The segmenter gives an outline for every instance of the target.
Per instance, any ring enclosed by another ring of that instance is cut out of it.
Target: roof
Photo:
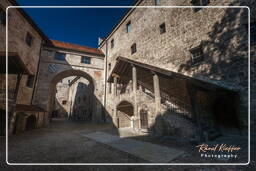
[[[102,56],[104,56],[104,53],[99,49],[85,46],[74,44],[69,43],[65,42],[63,42],[55,40],[51,40],[51,43],[47,45],[51,46],[65,49],[78,51],[80,52],[84,52],[97,55]]]
[[[42,38],[44,40],[47,42],[49,41],[49,39],[43,32],[35,23],[29,15],[21,8],[16,8],[21,14],[30,24],[39,34]],[[15,1],[17,0],[9,0],[10,3],[14,6],[21,6]]]
[[[45,110],[37,106],[31,105],[20,104],[16,104],[15,111],[17,111],[22,112],[20,111],[24,112],[28,111],[27,112],[31,111],[40,112],[45,112]]]
[[[18,53],[16,52],[8,52],[8,74],[18,74],[23,72],[23,74],[31,74],[28,69],[27,67],[21,59]],[[0,73],[6,73],[6,52],[0,51]]]
[[[152,75],[152,73],[157,73],[159,76],[167,78],[177,78],[189,81],[189,82],[194,84],[205,89],[215,89],[228,91],[233,92],[237,92],[239,88],[235,87],[230,87],[224,86],[218,82],[208,81],[198,78],[192,77],[179,73],[168,70],[144,63],[130,59],[123,57],[119,56],[116,60],[117,60],[116,64],[109,76],[108,80],[106,81],[111,82],[113,82],[113,77],[127,77],[130,73],[131,75],[131,66],[135,66],[144,70],[148,71],[143,74],[139,76],[138,74],[136,78],[146,78],[145,74],[149,74]]]

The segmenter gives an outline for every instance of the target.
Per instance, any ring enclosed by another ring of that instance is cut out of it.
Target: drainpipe
[[[44,43],[43,40],[42,40],[39,53],[39,57],[37,67],[37,69],[35,77],[35,83],[33,85],[32,97],[31,98],[30,105],[34,104],[33,103],[33,101],[35,93],[35,89],[38,82],[38,76],[40,63],[41,55],[42,46],[44,46],[42,44]]]

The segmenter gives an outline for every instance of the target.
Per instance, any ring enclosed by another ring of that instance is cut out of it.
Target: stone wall
[[[203,8],[196,12],[191,8],[137,8],[126,16],[109,36],[105,42],[99,46],[106,53],[107,75],[108,78],[115,65],[116,58],[120,56],[179,73],[217,85],[224,88],[238,91],[240,95],[240,117],[245,125],[247,120],[248,112],[248,36],[247,32],[248,16],[248,8]],[[211,0],[209,6],[230,6],[234,5],[249,6],[251,13],[251,21],[256,21],[255,13],[256,9],[256,2],[248,0],[243,1],[235,0],[215,1]],[[190,50],[201,45],[203,54],[203,61],[196,64],[192,64]],[[183,6],[191,6],[191,1],[166,0],[162,0],[160,5]],[[144,0],[138,5],[143,6],[154,6],[154,0]],[[111,112],[111,108],[114,108],[111,96],[107,95],[108,110]],[[137,49],[137,53],[131,54],[131,45],[136,42]],[[164,22],[166,27],[166,32],[161,34],[159,26]],[[251,64],[251,78],[255,81],[255,67]],[[131,21],[131,31],[127,33],[126,28],[126,24]],[[255,55],[251,55],[251,63],[255,64]],[[255,101],[255,93],[252,88],[252,100]],[[252,46],[252,54],[255,54],[255,46]],[[111,40],[114,40],[114,47],[111,47]],[[251,82],[251,86],[255,87],[255,82]],[[252,109],[253,111],[256,107],[254,102]],[[185,99],[187,99],[185,91],[183,94]]]
[[[9,15],[8,26],[8,47],[9,52],[17,52],[20,58],[26,66],[29,71],[32,75],[36,75],[37,68],[38,64],[39,56],[42,40],[42,38],[32,25],[28,21],[17,9],[11,8],[7,10]],[[17,103],[22,104],[30,104],[33,88],[27,87],[26,84],[27,79],[27,75],[24,75],[21,80],[20,87],[17,99]],[[1,25],[0,30],[0,51],[5,53],[6,49],[5,44],[6,40],[5,36],[6,36],[5,32],[6,26]],[[9,75],[8,79],[9,88],[14,90],[16,81],[16,75]],[[1,0],[0,4],[2,8],[6,8],[12,5],[8,0]],[[26,36],[28,32],[33,38],[32,45],[28,46],[26,43]]]

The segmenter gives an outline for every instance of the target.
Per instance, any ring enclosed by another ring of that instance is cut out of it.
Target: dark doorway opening
[[[140,112],[141,126],[142,129],[147,129],[148,127],[148,111],[142,109]]]
[[[5,136],[6,121],[6,111],[2,109],[0,109],[0,136]]]
[[[236,128],[238,129],[240,128],[238,116],[239,97],[238,95],[234,94],[226,94],[216,98],[213,103],[213,112],[216,124],[217,124],[217,127],[222,129],[222,131],[228,129]]]
[[[35,115],[31,115],[27,118],[26,129],[27,130],[35,129],[36,127],[36,116]]]

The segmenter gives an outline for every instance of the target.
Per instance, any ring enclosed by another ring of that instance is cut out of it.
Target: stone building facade
[[[202,121],[200,125],[212,125],[215,119],[219,117],[219,124],[224,120],[238,118],[232,121],[234,127],[247,130],[248,118],[248,25],[248,8],[243,7],[241,8],[140,8],[131,9],[122,19],[107,37],[101,42],[100,48],[105,54],[106,58],[105,62],[107,75],[106,80],[108,79],[106,99],[106,110],[112,114],[113,120],[118,128],[119,121],[118,110],[119,104],[126,100],[134,109],[133,117],[134,115],[133,125],[135,129],[140,130],[142,121],[140,114],[140,110],[146,108],[148,113],[148,128],[155,126],[159,113],[168,122],[166,123],[159,121],[166,131],[169,129],[167,125],[174,127],[183,127],[179,121],[184,123],[188,121],[168,113],[169,107],[166,103],[170,103],[175,108],[182,108],[191,116],[196,107],[201,109],[202,113],[201,120],[212,120],[206,124]],[[220,6],[230,6],[234,5],[247,6],[251,7],[251,28],[255,28],[255,17],[256,5],[254,1],[240,1],[236,0],[230,1],[196,1],[161,0],[158,5],[155,0],[149,0],[145,1],[137,1],[137,6],[190,6],[197,5]],[[255,61],[255,29],[251,39],[251,101],[255,103],[255,71],[254,67]],[[129,80],[133,82],[134,93],[121,93],[119,89],[128,89]],[[252,117],[255,112],[255,104],[251,103]],[[127,71],[119,69],[115,66],[123,67],[128,66]],[[227,118],[219,116],[226,113],[230,113]],[[185,131],[192,125],[188,122],[187,128],[180,128]],[[154,96],[150,98],[145,90]],[[147,73],[151,71],[152,74],[145,78]],[[130,66],[121,63],[130,63]],[[203,82],[206,86],[201,85],[197,86]],[[216,87],[210,90],[211,85]],[[149,68],[156,67],[153,71]],[[143,71],[143,67],[149,69]],[[200,2],[205,2],[205,4],[200,4]],[[193,104],[195,100],[198,104]],[[163,98],[167,99],[164,103]],[[222,110],[218,108],[227,108]],[[162,71],[166,71],[165,75]],[[229,124],[225,122],[221,124]]]
[[[39,69],[39,73],[38,78],[36,84],[35,97],[33,103],[38,106],[48,111],[49,117],[44,121],[47,123],[51,117],[53,111],[54,101],[56,90],[56,84],[66,77],[74,76],[75,77],[82,77],[89,81],[88,87],[92,92],[92,109],[93,113],[92,120],[95,122],[99,122],[103,120],[102,110],[102,103],[104,91],[102,88],[103,87],[104,69],[104,54],[100,50],[83,46],[66,43],[57,41],[53,41],[49,44],[47,44],[42,48],[41,55],[41,59]]]
[[[34,23],[28,15],[21,9],[10,8],[8,11],[8,76],[8,99],[9,105],[8,110],[9,112],[10,132],[14,131],[15,125],[19,124],[16,118],[16,114],[21,110],[25,113],[24,108],[28,109],[27,107],[33,108],[32,113],[28,112],[25,116],[24,120],[26,125],[26,118],[31,115],[35,115],[38,122],[40,121],[39,117],[39,113],[43,115],[41,109],[35,108],[31,104],[34,87],[34,79],[36,75],[37,71],[37,67],[39,62],[40,50],[43,43],[48,39],[40,30]],[[7,21],[5,20],[6,12],[6,8],[9,6],[17,5],[15,1],[1,0],[0,5],[1,18],[0,31],[0,45],[1,69],[0,78],[1,82],[1,125],[5,117],[2,117],[2,115],[5,115],[6,107],[5,94],[6,86],[5,88],[6,80],[5,64],[6,44],[6,29]],[[42,124],[40,122],[37,127]]]

